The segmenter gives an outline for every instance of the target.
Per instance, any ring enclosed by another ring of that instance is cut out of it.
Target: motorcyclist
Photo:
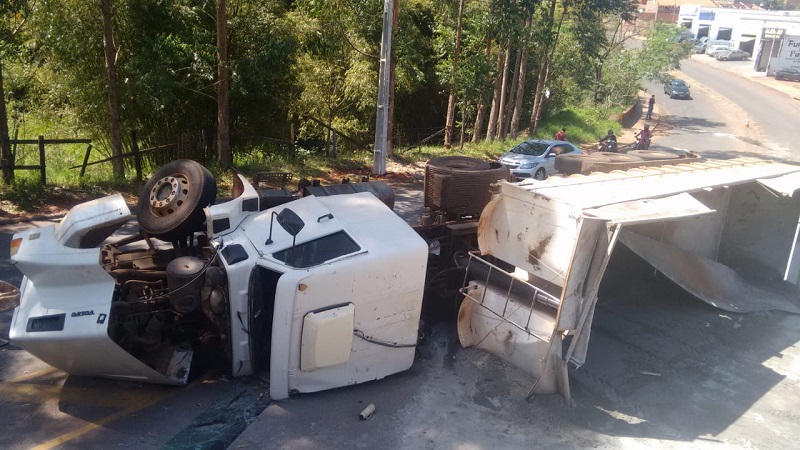
[[[609,129],[607,135],[602,138],[599,142],[598,149],[600,151],[613,152],[617,152],[617,139],[612,129]]]
[[[648,149],[650,144],[652,133],[649,127],[649,124],[645,124],[643,130],[636,134],[637,141],[638,145],[637,144],[637,149]]]

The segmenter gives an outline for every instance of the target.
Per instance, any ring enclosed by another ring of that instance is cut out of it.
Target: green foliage
[[[17,208],[26,211],[31,211],[39,208],[47,197],[47,193],[44,187],[40,183],[38,178],[22,177],[17,177],[11,186],[3,186],[0,190],[0,199],[7,201],[13,202]]]
[[[666,71],[680,68],[680,60],[687,58],[693,53],[693,45],[687,41],[679,41],[684,29],[662,22],[656,22],[654,27],[650,31],[641,51],[638,55],[639,65],[641,67],[640,76],[649,80],[663,83],[670,78]]]
[[[659,79],[689,53],[687,45],[674,42],[675,27],[657,23],[640,50],[629,48],[621,31],[635,5],[627,0],[582,0],[571,2],[545,2],[529,0],[468,0],[464,4],[460,54],[455,69],[453,64],[458,0],[408,0],[399,3],[400,14],[393,44],[396,67],[393,138],[398,152],[443,128],[451,82],[455,81],[457,127],[471,129],[481,101],[489,109],[497,75],[496,58],[510,47],[512,62],[526,50],[529,56],[522,104],[522,118],[530,117],[540,61],[552,58],[546,87],[552,95],[544,102],[540,132],[547,138],[562,124],[573,130],[572,139],[596,140],[589,109],[604,117],[635,99],[641,78]],[[306,117],[313,117],[370,146],[373,141],[383,4],[373,0],[241,0],[228,4],[229,52],[232,77],[230,94],[232,141],[236,161],[248,165],[288,165],[300,171],[303,164],[322,165],[330,155],[331,131]],[[192,146],[213,146],[217,115],[217,70],[215,2],[188,0],[115,0],[113,25],[118,54],[117,64],[123,135],[126,140],[135,129],[142,148],[175,142],[180,137],[202,135]],[[108,156],[109,121],[101,20],[97,3],[78,0],[11,0],[2,3],[0,33],[27,19],[25,30],[14,39],[13,58],[2,59],[10,124],[22,137],[90,137],[93,141],[93,160]],[[108,164],[92,165],[83,181],[75,182],[77,170],[66,168],[82,162],[84,146],[48,150],[48,179],[67,184],[105,179]],[[341,159],[360,161],[372,154],[341,136],[338,142]],[[298,157],[288,157],[287,151],[292,121],[297,132]],[[18,162],[37,158],[36,148],[21,148]],[[475,154],[491,154],[501,143],[474,146]],[[533,18],[531,27],[524,27],[529,11]],[[581,111],[575,117],[565,116],[564,111]],[[0,56],[11,54],[7,44]]]

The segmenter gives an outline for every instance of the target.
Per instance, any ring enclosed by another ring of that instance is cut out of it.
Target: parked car
[[[694,46],[695,53],[700,54],[702,54],[706,52],[706,43],[704,42],[700,42]]]
[[[783,68],[785,69],[780,69],[775,72],[775,76],[776,80],[800,81],[800,70],[795,68]]]
[[[684,80],[680,79],[674,79],[664,85],[664,93],[669,95],[670,98],[685,98],[690,99],[691,97],[689,87]]]
[[[736,49],[729,50],[719,51],[715,54],[715,58],[720,61],[737,60],[744,60],[749,59],[751,55],[747,52],[742,50]]]
[[[567,141],[562,141],[538,139],[524,141],[499,157],[499,162],[509,168],[516,180],[532,177],[538,180],[542,180],[556,171],[554,165],[556,155],[564,154],[581,154],[582,152],[579,148]]]
[[[709,47],[707,47],[707,54],[710,56],[715,57],[718,52],[730,50],[734,50],[733,43],[729,42],[721,42],[717,41]]]

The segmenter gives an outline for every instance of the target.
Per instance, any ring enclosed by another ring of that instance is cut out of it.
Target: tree
[[[531,22],[532,8],[528,8],[528,13],[525,22],[524,30],[521,42],[521,54],[519,67],[517,72],[515,98],[513,111],[509,127],[509,132],[513,139],[518,135],[519,123],[521,117],[523,104],[527,69],[527,63],[530,47],[529,39]]]
[[[8,60],[19,52],[17,38],[33,8],[33,3],[26,0],[8,0],[0,3],[0,166],[2,166],[2,176],[4,184],[10,184],[13,180],[12,156],[8,124],[8,114],[4,84],[3,71],[5,67],[4,61]]]
[[[106,70],[109,119],[111,138],[112,156],[115,157],[112,161],[113,173],[115,178],[124,178],[124,162],[122,159],[122,146],[120,116],[120,108],[117,87],[117,70],[116,66],[117,52],[113,37],[112,24],[113,11],[112,10],[112,0],[101,0],[100,5],[102,14],[103,30],[103,38],[105,53]]]
[[[461,47],[462,19],[463,21],[464,0],[459,0],[454,54],[453,55],[453,64],[451,76],[450,91],[448,102],[444,139],[444,143],[445,147],[449,148],[451,144],[452,133],[455,115],[456,89],[456,81],[458,70],[458,60]]]
[[[217,115],[218,122],[217,131],[217,147],[218,162],[222,167],[227,168],[232,164],[232,158],[230,144],[230,122],[229,99],[230,70],[228,56],[228,36],[226,6],[226,0],[216,0],[216,18],[218,69],[217,102],[217,106],[218,110]]]

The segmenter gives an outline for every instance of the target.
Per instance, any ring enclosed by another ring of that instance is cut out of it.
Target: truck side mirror
[[[293,237],[293,247],[295,243],[296,237],[304,227],[305,223],[295,212],[288,208],[284,208],[280,213],[275,213],[273,210],[270,225],[270,231],[268,239],[265,243],[266,246],[273,242],[271,237],[272,233],[273,222],[276,218],[280,226]]]

